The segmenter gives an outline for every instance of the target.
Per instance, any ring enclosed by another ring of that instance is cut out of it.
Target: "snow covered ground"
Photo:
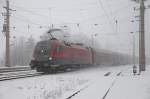
[[[130,67],[126,70],[119,76],[113,79],[113,77],[111,76],[104,78],[98,78],[93,85],[88,88],[85,90],[81,92],[71,99],[150,99],[150,66],[148,66],[146,71],[141,73],[141,75],[136,75],[134,76],[132,72],[132,67]],[[108,90],[110,86],[110,89],[106,96],[106,93]],[[112,85],[111,87],[112,83],[114,83],[113,86]]]
[[[79,93],[72,97],[72,99],[102,99],[107,91],[114,81],[116,81],[115,82],[108,94],[107,93],[106,99],[149,99],[150,97],[149,92],[150,94],[150,68],[146,68],[148,70],[140,75],[133,76],[131,66],[119,66],[117,67],[98,67],[79,70],[70,72],[53,74],[45,75],[37,77],[24,78],[20,79],[4,81],[0,82],[0,99],[64,99],[69,96],[73,93],[83,88]],[[123,72],[120,76],[116,76],[120,71],[124,71]],[[107,72],[111,72],[109,76],[104,76],[104,74],[109,73]]]

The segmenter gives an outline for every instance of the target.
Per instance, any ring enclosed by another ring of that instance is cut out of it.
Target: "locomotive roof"
[[[64,41],[61,42],[59,41],[62,45],[74,48],[83,49],[87,49],[88,47],[81,43],[72,43]]]
[[[70,45],[74,48],[78,48],[82,49],[89,48],[83,45],[73,44],[72,44]]]
[[[47,32],[50,33],[56,31],[64,31],[62,29],[54,28],[56,29],[51,29]]]
[[[64,46],[75,48],[82,49],[88,49],[90,47],[83,45],[85,44],[79,43],[70,43],[65,41],[61,41],[56,39],[52,39],[48,40],[45,40],[37,42],[41,44],[44,43],[46,43],[50,41],[51,42],[55,42],[59,43]]]

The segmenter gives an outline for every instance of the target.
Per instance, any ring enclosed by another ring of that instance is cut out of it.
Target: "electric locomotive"
[[[88,47],[80,43],[70,43],[63,40],[55,39],[57,38],[53,37],[52,32],[57,31],[62,31],[59,29],[52,29],[47,33],[50,33],[51,38],[47,40],[45,40],[38,42],[36,46],[33,54],[33,58],[30,63],[30,65],[32,69],[36,69],[37,71],[48,72],[55,72],[58,70],[65,70],[68,68],[78,68],[82,66],[100,65],[111,66],[116,65],[114,66],[125,64],[130,64],[131,62],[131,57],[127,55],[115,52],[99,49],[100,50],[96,50],[90,47]]]
[[[34,69],[34,68],[38,71],[46,72],[51,71],[56,71],[61,69],[64,70],[67,68],[79,67],[84,65],[88,65],[92,64],[92,52],[91,54],[92,49],[89,47],[84,46],[83,44],[77,43],[67,43],[69,42],[59,40],[53,37],[51,39],[38,42],[36,46],[33,54],[33,58],[30,63],[31,68]]]

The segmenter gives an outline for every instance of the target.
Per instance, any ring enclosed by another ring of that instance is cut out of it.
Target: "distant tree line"
[[[31,60],[35,44],[35,40],[31,35],[30,37],[26,39],[25,37],[15,38],[14,42],[11,44],[11,53],[10,58],[11,62],[11,66],[25,66],[29,65],[30,60]]]

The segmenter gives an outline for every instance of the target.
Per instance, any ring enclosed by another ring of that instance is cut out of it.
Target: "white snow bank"
[[[56,99],[60,97],[65,93],[73,90],[78,87],[83,85],[84,84],[88,82],[89,81],[83,78],[75,77],[54,77],[56,78],[50,77],[44,77],[43,75],[43,77],[28,79],[24,79],[16,81],[10,81],[3,83],[0,84],[0,99]]]
[[[150,99],[150,94],[149,96],[150,90],[150,65],[147,69],[146,72],[144,72],[140,75],[133,76],[132,71],[132,66],[120,66],[116,67],[106,67],[108,68],[103,67],[87,68],[89,69],[80,70],[66,73],[62,73],[46,75],[40,77],[36,77],[26,78],[14,80],[4,81],[0,82],[0,99],[64,99],[80,89],[87,87],[73,97],[71,98],[74,99],[102,99],[102,98],[111,85],[114,80],[116,79],[115,83],[106,97],[106,99]],[[119,76],[117,76],[117,80],[116,78],[116,74],[123,70],[126,70]],[[104,76],[104,74],[109,73],[107,72],[111,72],[109,76]]]
[[[113,86],[110,90],[105,99],[150,99],[150,66],[148,66],[146,67],[146,71],[141,73],[141,75],[136,75],[134,76],[132,72],[132,66],[129,67],[129,68],[124,71],[121,75],[116,78],[112,79],[115,76],[110,76],[103,78],[102,77],[95,80],[95,84],[91,85],[88,89],[84,90],[76,95],[71,99],[103,99],[103,98],[106,93],[108,89],[112,84],[113,83],[115,79],[115,82]]]

